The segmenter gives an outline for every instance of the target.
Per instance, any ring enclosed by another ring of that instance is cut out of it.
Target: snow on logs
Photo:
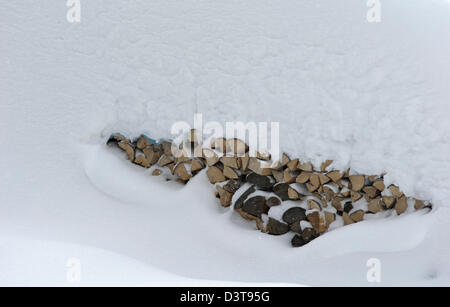
[[[232,207],[242,218],[254,222],[256,228],[265,233],[273,235],[294,234],[291,241],[293,247],[303,246],[324,233],[337,227],[358,223],[369,217],[385,212],[399,215],[409,211],[431,208],[431,203],[406,196],[397,185],[385,186],[384,175],[375,175],[351,174],[350,169],[344,171],[330,168],[333,161],[325,160],[317,171],[311,162],[290,158],[287,154],[283,154],[281,160],[264,167],[263,163],[271,160],[270,154],[257,153],[255,157],[250,157],[248,144],[238,139],[215,139],[209,148],[200,148],[201,156],[193,157],[192,153],[199,144],[196,134],[191,130],[181,154],[173,155],[171,141],[158,142],[143,135],[132,141],[119,134],[113,134],[106,143],[118,148],[124,152],[127,159],[138,166],[150,169],[153,176],[166,176],[166,180],[173,180],[185,184],[204,169],[210,183],[215,185],[216,196],[223,207]],[[271,208],[280,207],[283,202],[290,202],[281,215],[271,213]]]

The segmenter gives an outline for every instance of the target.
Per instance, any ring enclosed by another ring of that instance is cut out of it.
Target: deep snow
[[[450,283],[449,185],[450,169],[449,81],[450,77],[450,2],[443,0],[382,0],[382,23],[369,25],[366,20],[366,1],[211,1],[82,1],[82,21],[78,24],[67,23],[65,1],[0,1],[0,129],[0,145],[0,284],[62,282],[66,277],[65,257],[81,259],[83,282],[154,282],[159,280],[188,283],[195,279],[306,284],[348,284],[369,285],[366,280],[366,260],[377,256],[382,262],[382,284],[403,283],[413,284]],[[220,209],[204,176],[198,176],[184,188],[159,181],[140,169],[130,166],[121,156],[104,148],[105,139],[111,132],[123,131],[132,136],[144,132],[155,137],[168,137],[171,123],[180,120],[192,121],[195,112],[203,113],[205,120],[280,121],[282,150],[316,162],[334,158],[336,168],[351,166],[354,171],[377,174],[386,171],[388,180],[399,185],[407,195],[431,200],[436,208],[429,214],[416,213],[380,221],[369,221],[332,231],[301,249],[291,249],[288,237],[272,237],[257,232],[229,210]]]

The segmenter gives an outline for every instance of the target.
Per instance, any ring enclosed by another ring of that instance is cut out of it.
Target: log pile
[[[397,185],[386,186],[384,182],[384,174],[378,175],[353,174],[350,169],[344,170],[330,169],[333,161],[327,160],[321,164],[319,169],[315,169],[312,163],[283,154],[281,160],[271,164],[271,168],[263,167],[271,158],[269,154],[256,153],[254,157],[249,155],[249,148],[243,141],[236,139],[219,139],[208,148],[200,148],[201,157],[193,157],[192,153],[200,146],[194,130],[192,131],[183,147],[184,154],[175,157],[172,153],[172,144],[169,140],[156,141],[142,135],[133,141],[119,134],[112,135],[106,143],[124,151],[128,160],[144,168],[153,168],[152,175],[157,176],[166,175],[168,180],[173,180],[185,184],[204,169],[210,183],[215,185],[217,197],[222,207],[231,207],[246,220],[254,221],[256,228],[265,233],[273,235],[281,235],[293,232],[292,246],[296,247],[303,246],[331,229],[360,222],[374,215],[384,212],[391,212],[400,215],[408,211],[431,208],[431,203],[406,196]],[[281,218],[274,218],[270,213],[271,207],[284,208]]]

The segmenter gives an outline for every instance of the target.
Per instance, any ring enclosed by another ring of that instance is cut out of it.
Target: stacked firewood
[[[172,142],[168,140],[157,141],[142,135],[133,141],[119,134],[112,135],[106,144],[122,149],[130,161],[144,168],[152,168],[154,176],[166,175],[167,180],[173,180],[185,184],[204,169],[209,180],[216,188],[216,196],[224,207],[231,207],[245,219],[254,221],[257,228],[262,232],[274,235],[282,235],[290,232],[294,233],[291,243],[295,247],[302,246],[331,229],[359,222],[383,212],[391,212],[399,215],[408,211],[432,208],[429,202],[408,197],[395,185],[385,186],[384,175],[372,175],[354,174],[348,169],[344,171],[331,169],[332,161],[328,160],[322,163],[319,169],[315,169],[313,163],[297,159],[292,159],[284,153],[280,161],[271,161],[271,154],[261,153],[249,154],[249,146],[239,139],[215,139],[208,148],[203,148],[193,129],[182,146],[176,147],[177,154],[173,153]],[[275,217],[271,212],[272,207],[282,208],[282,217]]]

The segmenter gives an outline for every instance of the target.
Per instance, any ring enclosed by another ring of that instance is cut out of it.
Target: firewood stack
[[[217,197],[223,207],[233,206],[234,210],[246,220],[255,221],[256,228],[265,233],[273,235],[282,235],[290,232],[295,234],[291,241],[293,247],[302,246],[331,229],[360,222],[380,214],[392,212],[398,215],[411,211],[433,207],[429,202],[408,197],[395,185],[386,186],[382,175],[351,174],[350,169],[342,170],[331,169],[332,161],[328,160],[322,163],[319,169],[315,169],[312,163],[298,159],[291,159],[287,154],[283,154],[281,160],[272,163],[269,153],[257,153],[250,158],[248,145],[238,139],[216,139],[209,148],[203,148],[199,142],[193,129],[176,156],[172,152],[172,143],[166,139],[158,142],[143,135],[132,141],[119,134],[112,135],[106,143],[124,151],[131,162],[145,168],[153,168],[152,175],[157,176],[165,175],[167,180],[173,180],[185,184],[193,177],[206,168],[206,174],[211,184],[215,185]],[[283,215],[277,219],[269,212],[272,207],[282,208]],[[201,157],[193,157],[194,152],[201,152]]]

